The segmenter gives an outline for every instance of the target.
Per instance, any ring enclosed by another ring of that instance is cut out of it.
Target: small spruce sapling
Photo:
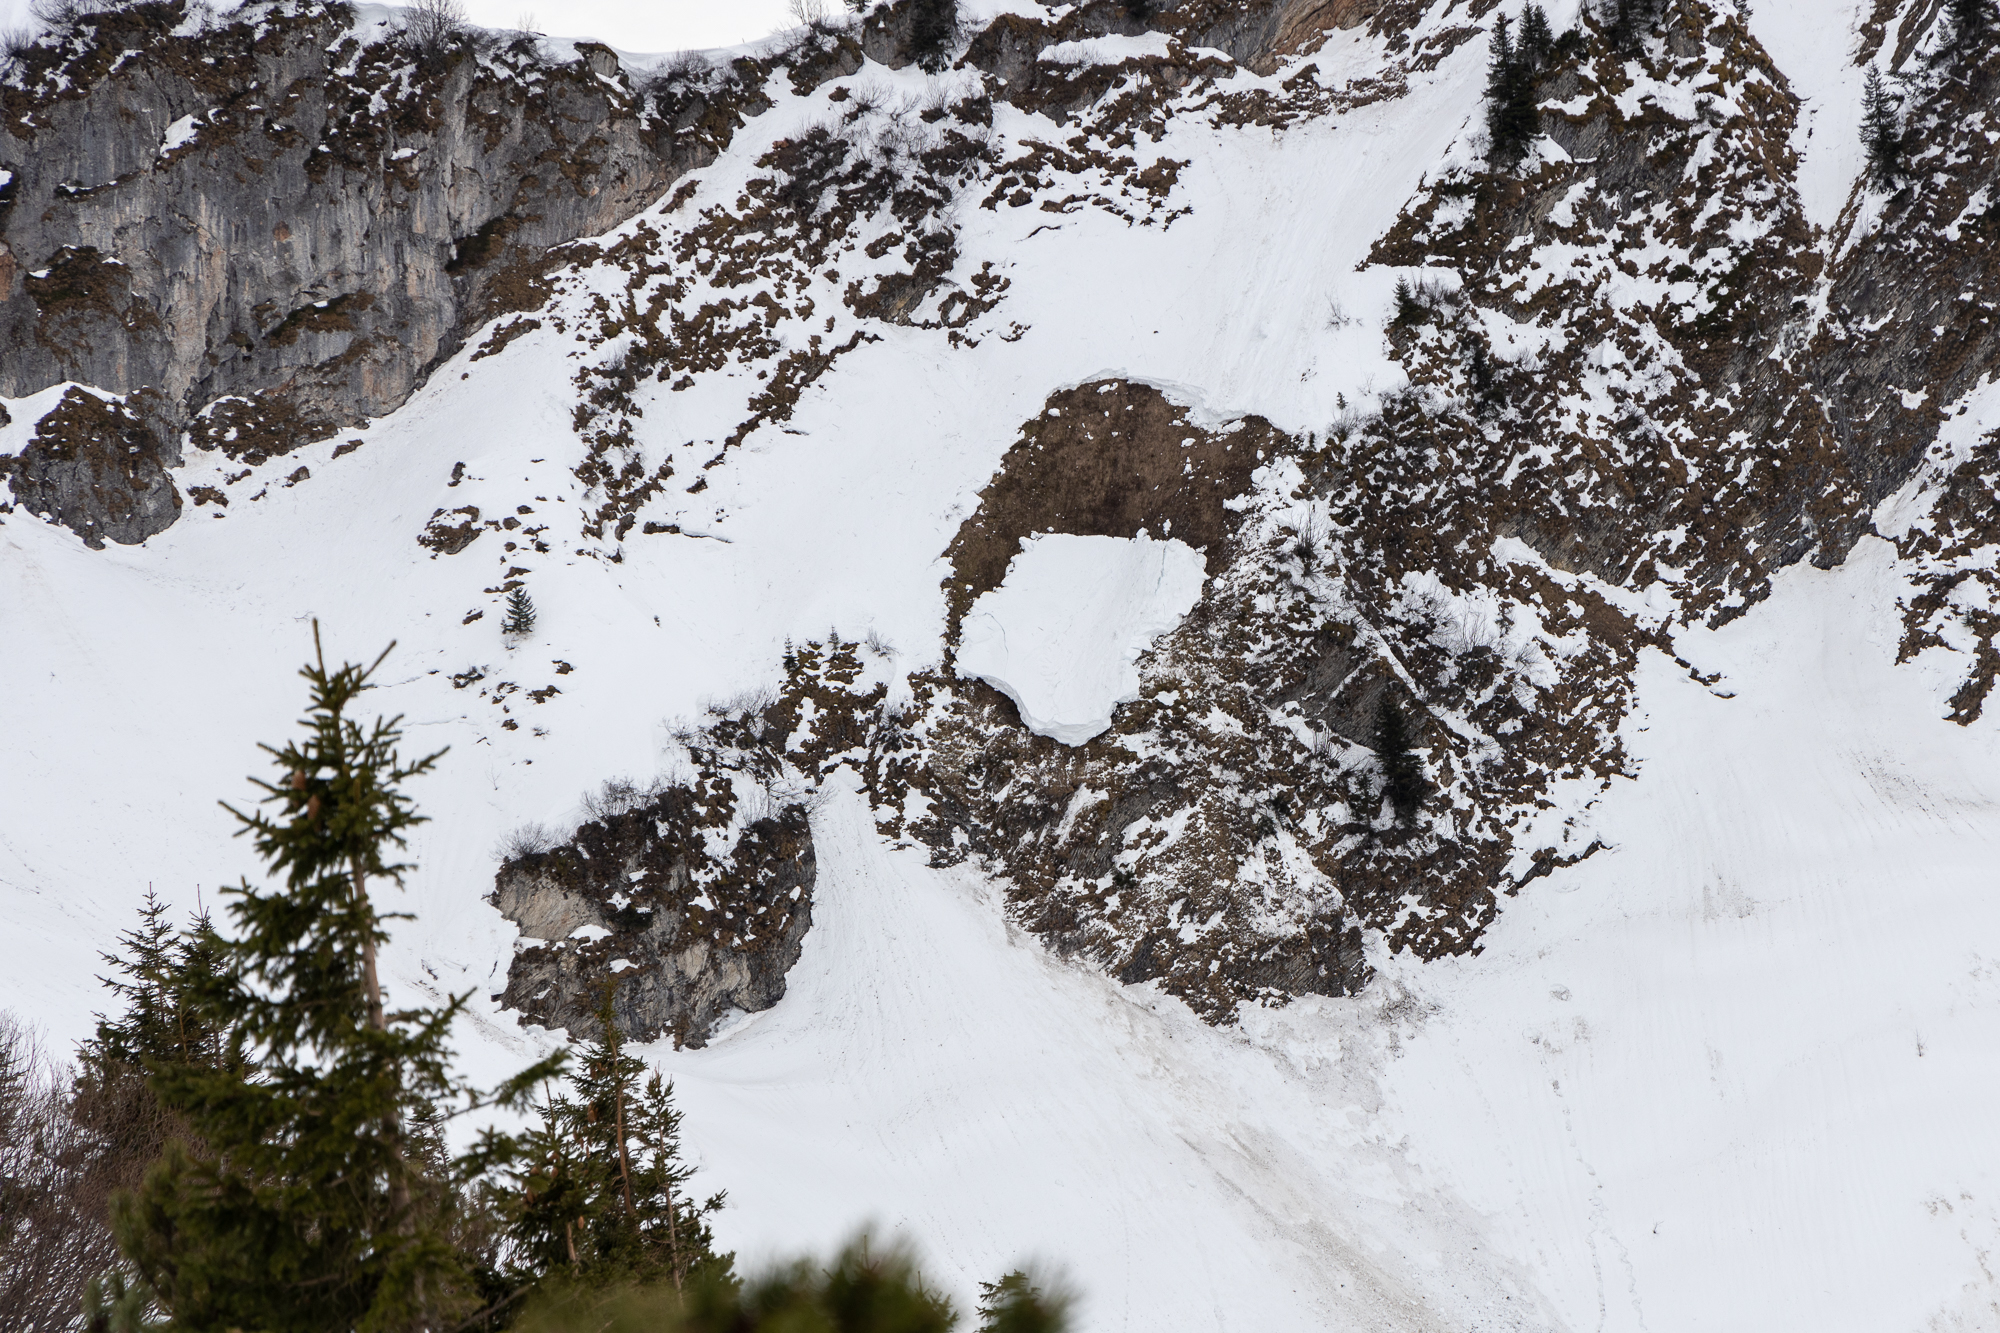
[[[1431,310],[1420,297],[1415,287],[1406,278],[1399,278],[1394,291],[1395,313],[1393,323],[1399,327],[1412,327],[1430,319]]]
[[[1880,69],[1870,66],[1864,90],[1862,136],[1867,155],[1869,180],[1874,188],[1884,192],[1894,189],[1901,175],[1901,141],[1895,97],[1888,91]]]
[[[1497,387],[1489,354],[1484,340],[1475,338],[1472,343],[1468,372],[1475,413],[1483,416],[1499,407],[1504,402],[1504,396]]]
[[[524,587],[518,587],[509,594],[506,604],[506,614],[503,624],[503,633],[516,638],[525,638],[533,632],[536,623],[537,613],[531,598]]]
[[[1408,723],[1399,705],[1386,693],[1378,706],[1375,749],[1383,770],[1384,792],[1402,821],[1408,822],[1432,789],[1424,773],[1421,761],[1412,750]]]

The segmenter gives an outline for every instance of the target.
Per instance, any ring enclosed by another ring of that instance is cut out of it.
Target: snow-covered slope
[[[1091,1328],[1977,1329],[1994,1327],[2000,1294],[1982,1259],[2000,1239],[2000,1175],[1985,1121],[2000,1069],[1999,758],[1991,731],[1940,728],[1922,674],[1896,668],[1891,553],[1871,541],[1840,571],[1793,570],[1757,614],[1681,645],[1719,684],[1703,687],[1659,653],[1646,658],[1632,739],[1643,777],[1613,786],[1600,821],[1613,850],[1549,878],[1503,913],[1480,957],[1421,965],[1384,957],[1379,990],[1353,999],[1310,999],[1217,1033],[1169,1003],[1058,962],[1011,930],[976,877],[931,871],[907,852],[886,852],[851,794],[823,809],[821,914],[784,1005],[738,1024],[706,1052],[665,1055],[717,1176],[737,1192],[722,1234],[753,1252],[828,1245],[860,1216],[909,1230],[961,1284],[1029,1254],[1061,1257],[1088,1293]]]
[[[2000,1170],[1984,1120],[2000,1081],[2000,737],[1990,713],[1996,397],[1980,349],[1870,361],[1871,348],[1923,344],[1925,267],[1849,305],[1874,256],[1976,254],[1981,220],[1858,195],[1858,59],[1903,60],[1879,13],[1791,0],[1689,5],[1630,68],[1596,47],[1517,182],[1480,163],[1489,10],[1408,3],[1231,59],[1193,36],[1021,0],[944,72],[858,58],[851,74],[795,79],[782,55],[726,152],[613,233],[570,251],[391,415],[268,460],[191,450],[173,480],[195,503],[145,544],[96,550],[18,507],[0,519],[0,914],[10,941],[0,1003],[68,1039],[88,1031],[101,950],[149,886],[189,909],[251,866],[220,809],[294,719],[313,618],[348,659],[398,640],[378,700],[444,761],[414,792],[427,815],[386,971],[404,992],[475,992],[464,1058],[490,1076],[554,1039],[499,1008],[519,931],[486,902],[509,835],[529,823],[567,833],[606,778],[681,780],[717,727],[753,727],[816,797],[814,920],[780,1003],[727,1021],[703,1049],[651,1049],[676,1079],[707,1180],[733,1197],[718,1232],[748,1255],[827,1245],[867,1221],[911,1233],[957,1292],[1027,1256],[1065,1264],[1094,1329],[2000,1329]],[[1201,603],[1138,660],[1139,696],[1085,747],[1036,738],[979,675],[971,621],[1034,534],[1200,551]],[[1371,721],[1383,699],[1404,700],[1437,791],[1412,826],[1382,802]],[[1649,162],[1690,163],[1692,226],[1632,184]],[[23,455],[63,391],[6,401],[0,455]],[[1938,199],[1976,191],[1978,123],[1940,157]],[[1881,382],[1899,408],[1855,426],[1837,386]],[[533,592],[537,632],[506,641],[499,608],[510,586]],[[1510,406],[1480,405],[1474,365],[1496,374]]]

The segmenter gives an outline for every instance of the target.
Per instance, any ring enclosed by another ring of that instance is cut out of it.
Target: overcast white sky
[[[789,23],[786,0],[463,0],[473,21],[485,27],[519,27],[523,16],[531,16],[536,29],[554,37],[592,37],[629,52],[669,52],[736,44],[762,37]],[[0,0],[0,29],[27,25],[30,0]]]
[[[789,22],[786,0],[464,0],[473,21],[487,27],[517,28],[524,13],[532,15],[535,29],[557,37],[593,37],[626,51],[662,52],[733,45],[765,36]]]

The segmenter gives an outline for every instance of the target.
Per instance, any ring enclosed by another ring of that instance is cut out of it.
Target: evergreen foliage
[[[1555,54],[1555,37],[1544,10],[1538,4],[1530,4],[1523,10],[1518,48],[1520,57],[1537,71],[1546,69]]]
[[[979,1333],[1060,1333],[1067,1325],[1069,1298],[1061,1292],[1049,1293],[1035,1286],[1023,1272],[1016,1270],[991,1283],[980,1282]]]
[[[957,0],[914,0],[910,40],[911,57],[927,72],[936,73],[943,69],[950,55],[950,49],[957,34],[958,20]]]
[[[153,1095],[147,1070],[157,1063],[214,1063],[220,1046],[216,1030],[189,1001],[190,992],[214,970],[203,919],[187,934],[174,929],[167,906],[149,891],[136,928],[120,935],[117,952],[102,955],[112,970],[104,982],[125,1002],[117,1017],[99,1016],[96,1035],[81,1045],[74,1072],[47,1058],[32,1035],[0,1014],[0,1328],[12,1333],[73,1333],[80,1318],[100,1329],[140,1329],[151,1304],[142,1283],[127,1283],[112,1230],[114,1201],[137,1187],[167,1141],[187,1130]]]
[[[536,622],[536,612],[533,602],[525,588],[519,586],[509,594],[506,604],[506,616],[503,622],[503,634],[519,637],[524,637],[532,633]]]
[[[375,966],[387,919],[370,898],[371,884],[398,884],[409,867],[391,859],[421,819],[401,785],[431,770],[438,753],[406,763],[399,755],[400,719],[378,719],[366,730],[347,715],[380,663],[328,668],[314,624],[316,660],[301,671],[311,690],[304,737],[275,750],[276,782],[255,781],[272,811],[232,812],[282,887],[229,890],[233,935],[209,934],[218,966],[192,1002],[225,1033],[216,1063],[155,1065],[150,1072],[163,1105],[186,1121],[192,1140],[172,1141],[137,1193],[117,1210],[117,1233],[126,1255],[175,1327],[371,1333],[455,1326],[480,1298],[447,1214],[454,1199],[423,1125],[481,1100],[450,1071],[447,1033],[465,997],[435,1007],[388,1011]],[[552,1061],[511,1082],[496,1100],[517,1101]]]
[[[83,1326],[85,1333],[150,1333],[156,1326],[152,1319],[152,1303],[143,1286],[128,1283],[123,1273],[115,1271],[90,1283],[85,1296]]]
[[[1408,821],[1432,790],[1419,758],[1412,750],[1408,722],[1399,706],[1386,692],[1378,706],[1375,749],[1383,770],[1385,794],[1402,820]]]
[[[201,1005],[201,997],[212,991],[220,976],[222,945],[204,911],[185,932],[170,923],[166,905],[149,886],[136,927],[117,936],[118,952],[99,954],[115,975],[99,981],[125,1004],[118,1017],[97,1016],[94,1037],[82,1044],[78,1054],[86,1075],[122,1068],[142,1071],[155,1064],[215,1066],[221,1059],[224,1035],[215,1020]]]
[[[1614,49],[1625,54],[1635,53],[1652,30],[1660,10],[1660,0],[1613,0],[1612,14],[1607,30],[1609,39]]]
[[[1395,314],[1393,321],[1396,326],[1411,327],[1424,322],[1430,318],[1431,310],[1420,298],[1416,289],[1407,279],[1399,278],[1394,291]]]
[[[1468,367],[1468,375],[1475,412],[1483,416],[1503,405],[1504,396],[1499,389],[1494,376],[1490,354],[1484,339],[1474,337]]]
[[[225,1061],[224,1032],[203,1003],[221,980],[221,946],[206,911],[196,917],[188,930],[177,929],[168,919],[168,908],[149,887],[136,927],[118,935],[118,951],[100,954],[112,973],[99,979],[124,1005],[115,1017],[98,1014],[94,1036],[81,1044],[68,1114],[86,1136],[88,1182],[80,1192],[92,1203],[91,1222],[110,1237],[116,1201],[138,1189],[169,1143],[194,1137],[185,1119],[163,1105],[154,1088],[154,1073],[181,1067],[218,1069]],[[152,1304],[148,1288],[120,1268],[94,1274],[84,1296],[85,1324],[97,1333],[126,1333],[146,1327]]]
[[[1948,10],[1952,24],[1952,47],[1961,51],[1973,50],[1983,43],[1991,31],[1993,20],[1993,0],[1948,0]]]
[[[1519,163],[1540,133],[1539,88],[1541,76],[1551,68],[1558,55],[1574,48],[1576,34],[1567,32],[1562,40],[1555,38],[1545,13],[1539,5],[1531,4],[1524,9],[1518,43],[1514,38],[1504,13],[1496,21],[1486,89],[1486,108],[1490,163],[1505,169]]]
[[[958,1318],[947,1299],[929,1288],[906,1254],[874,1252],[865,1240],[848,1247],[825,1269],[803,1262],[779,1268],[744,1284],[718,1275],[691,1282],[683,1293],[661,1285],[572,1286],[538,1299],[525,1311],[517,1327],[521,1333],[948,1333]],[[1060,1333],[1067,1325],[1060,1305],[1032,1291],[1011,1290],[1003,1308],[1013,1323],[985,1326],[997,1333]]]
[[[607,988],[598,1015],[599,1033],[581,1054],[564,1095],[548,1095],[538,1108],[542,1124],[524,1137],[515,1173],[510,1233],[527,1271],[595,1285],[621,1279],[646,1284],[670,1283],[677,1288],[730,1275],[731,1256],[717,1253],[706,1218],[725,1205],[722,1192],[697,1203],[684,1189],[694,1172],[680,1157],[680,1114],[673,1106],[671,1085],[626,1050]]]
[[[1869,180],[1874,189],[1885,191],[1893,189],[1902,174],[1900,129],[1898,125],[1896,100],[1888,90],[1880,69],[1870,66],[1864,90],[1862,136],[1867,155]]]

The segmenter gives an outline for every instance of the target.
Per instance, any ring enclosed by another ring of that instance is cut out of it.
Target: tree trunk
[[[685,1269],[678,1240],[677,1209],[674,1200],[672,1175],[668,1174],[666,1181],[666,1192],[669,1226],[670,1253],[676,1288],[680,1289],[684,1284]]]
[[[368,1010],[368,1023],[373,1030],[382,1031],[387,1029],[378,976],[375,945],[371,931],[363,936],[363,968]],[[357,860],[352,872],[355,895],[359,905],[366,905],[365,874]]]
[[[385,1120],[384,1133],[390,1145],[396,1165],[389,1181],[389,1196],[396,1227],[401,1231],[409,1222],[410,1195],[407,1180],[403,1171],[404,1147],[399,1117],[392,1110]],[[375,1031],[386,1031],[386,1022],[378,975],[375,945],[371,929],[364,933],[362,950],[364,983],[366,992],[368,1026]],[[358,860],[353,863],[352,877],[357,904],[365,907],[367,902],[365,874]]]
[[[629,1161],[624,1114],[624,1083],[620,1078],[615,1085],[615,1122],[624,1200],[628,1221],[634,1219],[636,1215],[630,1182]]]

